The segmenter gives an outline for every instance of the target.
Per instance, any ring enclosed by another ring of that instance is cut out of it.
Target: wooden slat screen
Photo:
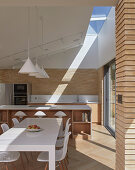
[[[122,104],[118,103],[118,101],[116,101],[116,170],[135,170],[135,0],[119,0],[119,2],[116,8],[116,87],[116,100],[119,94],[123,95],[122,100]]]

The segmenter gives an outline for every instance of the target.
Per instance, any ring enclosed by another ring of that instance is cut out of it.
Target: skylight
[[[91,18],[89,26],[87,33],[88,34],[98,34],[100,31],[103,25],[106,20],[109,13],[112,7],[94,7]]]

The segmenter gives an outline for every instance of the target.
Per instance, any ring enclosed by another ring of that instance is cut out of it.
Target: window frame
[[[109,86],[109,69],[110,67],[114,62],[116,65],[115,60],[114,58],[113,60],[108,63],[104,66],[104,123],[103,123],[105,127],[110,133],[114,138],[115,136],[115,130],[109,126],[109,102],[108,104],[107,100],[109,97],[109,89],[110,91]],[[115,73],[115,125],[116,123],[116,71]]]

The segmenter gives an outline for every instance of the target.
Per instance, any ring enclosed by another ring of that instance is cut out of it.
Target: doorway
[[[110,132],[114,137],[115,135],[115,123],[116,107],[116,71],[115,60],[114,60],[110,62],[104,67],[104,83],[105,81],[104,86],[104,125]]]

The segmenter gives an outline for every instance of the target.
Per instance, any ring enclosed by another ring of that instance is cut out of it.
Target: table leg
[[[49,152],[49,170],[55,170],[55,146],[56,145],[52,146]]]

